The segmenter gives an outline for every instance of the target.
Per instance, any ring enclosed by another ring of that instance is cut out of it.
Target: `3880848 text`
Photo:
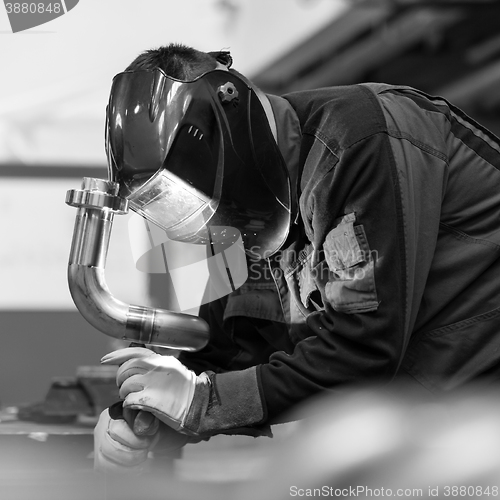
[[[62,13],[62,7],[61,3],[57,2],[45,4],[40,2],[41,3],[32,2],[30,3],[24,2],[22,3],[6,3],[5,6],[8,14],[40,14],[45,13],[54,14],[58,14]]]
[[[472,497],[476,498],[481,497],[499,497],[499,487],[497,486],[443,486],[443,496],[448,497]]]

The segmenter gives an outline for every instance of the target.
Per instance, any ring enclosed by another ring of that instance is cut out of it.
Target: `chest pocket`
[[[241,316],[279,322],[285,322],[283,311],[275,282],[268,265],[264,260],[252,261],[249,266],[249,274],[247,282],[238,289],[229,295],[224,313],[224,321],[230,318]]]
[[[353,226],[357,216],[351,212],[340,219],[336,227],[329,232],[324,243],[323,247],[329,272],[327,281],[325,285],[325,295],[332,307],[337,311],[349,314],[368,312],[378,309],[378,303],[375,282],[374,267],[375,263],[374,256],[369,247],[365,232],[362,225]]]

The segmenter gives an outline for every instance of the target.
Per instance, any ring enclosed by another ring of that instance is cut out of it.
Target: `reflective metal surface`
[[[114,297],[110,292],[105,281],[105,266],[114,214],[124,214],[128,211],[127,200],[118,196],[118,183],[98,179],[84,178],[81,190],[71,190],[67,192],[66,203],[78,208],[75,225],[68,269],[68,283],[74,303],[85,319],[97,329],[109,336],[142,344],[148,344],[189,351],[195,351],[204,347],[209,340],[209,327],[205,321],[195,316],[148,307],[127,304]]]

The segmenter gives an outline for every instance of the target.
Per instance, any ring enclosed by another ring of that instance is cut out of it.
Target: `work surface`
[[[433,402],[415,397],[392,397],[381,391],[361,391],[343,397],[319,401],[301,421],[272,427],[275,439],[218,435],[207,441],[185,446],[180,457],[167,460],[157,450],[149,462],[150,471],[140,476],[99,474],[92,470],[92,429],[79,426],[45,426],[11,421],[0,423],[0,500],[284,500],[294,496],[313,496],[306,492],[319,491],[314,496],[349,497],[352,487],[359,499],[380,496],[432,498],[451,496],[494,499],[500,497],[500,402],[496,387],[484,393],[477,391]],[[382,490],[392,492],[382,496]]]
[[[176,456],[151,459],[151,472],[136,477],[102,475],[93,471],[93,426],[77,424],[44,424],[17,420],[11,416],[4,414],[0,425],[0,500],[130,500],[145,500],[168,499],[181,500],[238,498],[241,488],[245,488],[267,465],[267,449],[270,439],[241,436],[217,436],[206,442],[188,445]]]

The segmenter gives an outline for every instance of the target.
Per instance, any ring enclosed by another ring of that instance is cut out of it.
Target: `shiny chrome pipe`
[[[106,285],[104,272],[114,214],[125,214],[128,210],[128,201],[118,195],[118,184],[114,182],[95,178],[83,178],[82,190],[68,190],[65,203],[78,208],[68,266],[68,278],[69,288],[75,305],[84,318],[97,329],[109,336],[142,344],[148,344],[188,351],[196,351],[202,349],[209,340],[209,327],[203,319],[195,316],[149,307],[126,304],[113,296]]]

